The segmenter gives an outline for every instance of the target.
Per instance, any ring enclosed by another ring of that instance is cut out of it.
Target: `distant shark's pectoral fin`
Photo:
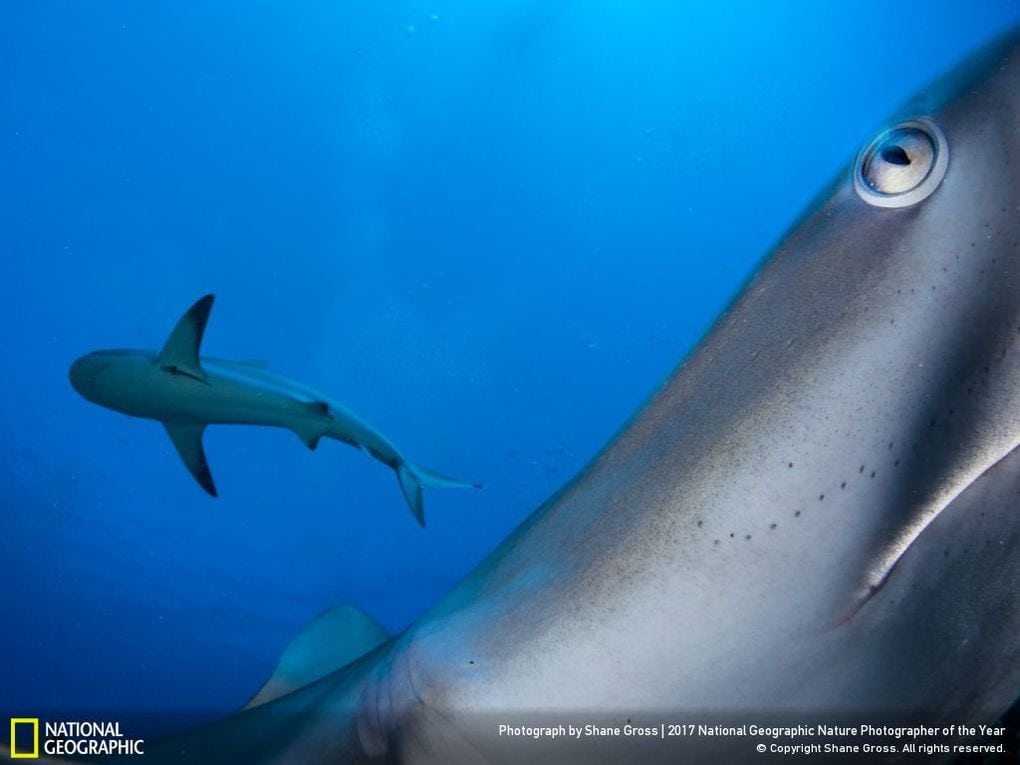
[[[288,645],[271,677],[244,708],[257,706],[297,690],[349,664],[389,639],[389,634],[369,616],[352,607],[342,606],[324,611]]]
[[[202,424],[182,423],[163,423],[176,449],[189,471],[205,491],[214,497],[218,496],[217,491],[205,455],[202,439],[206,425]]]
[[[198,300],[180,319],[165,344],[158,358],[160,366],[174,374],[182,374],[206,382],[206,374],[200,365],[199,352],[203,336],[215,295],[209,294]]]

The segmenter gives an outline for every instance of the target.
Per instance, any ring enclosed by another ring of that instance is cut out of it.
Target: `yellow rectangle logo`
[[[11,759],[39,759],[39,718],[11,718],[10,723],[10,755]],[[17,738],[16,734],[19,726],[31,726],[33,743],[31,751],[19,751],[17,748]]]

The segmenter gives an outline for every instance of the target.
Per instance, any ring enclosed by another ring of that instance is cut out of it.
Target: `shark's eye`
[[[916,119],[901,123],[881,133],[858,156],[854,171],[854,184],[857,192],[867,203],[881,207],[903,207],[915,204],[926,198],[939,186],[948,166],[948,151],[944,136],[934,124],[925,119]]]

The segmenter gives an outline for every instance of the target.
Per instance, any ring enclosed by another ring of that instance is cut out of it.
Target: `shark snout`
[[[77,392],[81,393],[81,389],[87,361],[87,357],[80,357],[71,364],[69,370],[69,380],[72,386]]]
[[[93,352],[80,357],[73,362],[69,369],[69,379],[72,386],[78,393],[87,398],[97,375],[109,365],[98,353]]]

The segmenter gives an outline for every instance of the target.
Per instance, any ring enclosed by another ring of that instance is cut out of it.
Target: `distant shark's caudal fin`
[[[422,492],[423,487],[434,488],[482,488],[481,484],[461,481],[448,477],[436,472],[417,466],[405,461],[400,461],[396,470],[401,489],[413,515],[421,526],[425,526]]]

